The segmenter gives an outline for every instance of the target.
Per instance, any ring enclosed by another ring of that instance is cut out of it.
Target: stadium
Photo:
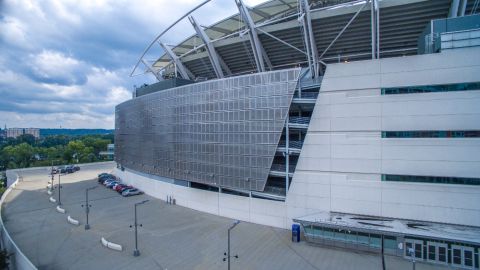
[[[176,21],[188,20],[195,34],[174,46],[163,43],[162,36],[169,28],[152,41],[132,71],[132,75],[147,73],[157,77],[158,83],[135,88],[132,99],[118,105],[115,112],[115,173],[125,182],[134,184],[148,194],[192,209],[249,222],[284,228],[300,223],[306,240],[312,243],[387,254],[461,268],[478,269],[480,264],[480,28],[479,1],[455,0],[392,0],[342,1],[274,0],[249,8],[240,0],[235,0],[239,13],[207,27],[202,27],[192,14],[209,1],[200,4]],[[155,46],[160,46],[165,53],[150,62],[144,55]]]

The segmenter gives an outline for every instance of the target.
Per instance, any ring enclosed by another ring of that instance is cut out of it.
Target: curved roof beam
[[[165,44],[164,43],[160,43],[161,46],[169,56],[174,62],[177,70],[180,74],[182,78],[187,79],[193,79],[193,75],[183,64],[180,59],[172,50],[172,49]]]
[[[262,72],[266,71],[264,61],[264,58],[268,64],[270,62],[261,43],[257,33],[256,26],[254,22],[249,13],[248,8],[244,4],[242,0],[235,0],[237,6],[239,10],[240,15],[245,23],[245,24],[249,30],[250,41],[256,64],[257,70],[258,72]]]
[[[223,62],[224,63],[215,48],[210,39],[202,28],[193,16],[188,17],[197,34],[202,40],[206,45],[209,58],[217,78],[223,78],[224,76],[221,63]],[[227,73],[231,74],[231,72],[225,64],[226,69]]]

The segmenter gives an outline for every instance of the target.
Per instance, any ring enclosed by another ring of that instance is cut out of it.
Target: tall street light
[[[85,205],[82,205],[82,207],[85,207],[86,216],[86,220],[85,229],[86,230],[90,229],[89,220],[89,213],[91,205],[89,205],[89,201],[88,192],[90,190],[92,190],[98,187],[99,186],[95,186],[87,188],[86,189],[86,198]]]
[[[228,229],[228,241],[227,254],[224,253],[224,256],[225,254],[227,258],[228,270],[230,270],[230,257],[231,259],[230,250],[230,233],[232,229],[240,223],[239,219],[238,221],[237,219]],[[233,256],[238,259],[238,255]],[[225,261],[225,258],[223,258],[223,261]]]
[[[149,201],[150,200],[145,200],[134,204],[134,225],[130,225],[130,228],[134,226],[135,229],[135,248],[133,254],[136,257],[140,255],[140,253],[138,249],[138,239],[137,228],[138,226],[142,227],[142,224],[138,224],[137,221],[137,205],[140,205],[145,203]]]
[[[58,205],[61,205],[61,191],[62,185],[61,187],[60,176],[61,175],[59,172],[58,177]]]

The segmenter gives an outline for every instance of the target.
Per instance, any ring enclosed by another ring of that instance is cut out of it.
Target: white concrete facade
[[[151,196],[164,200],[169,196],[175,199],[176,204],[196,210],[217,215],[254,223],[282,228],[286,228],[290,221],[287,221],[286,208],[285,202],[260,199],[227,194],[197,189],[174,184],[172,179],[160,177],[156,177],[163,180],[153,179],[134,171],[115,169],[114,174],[120,178],[122,182],[133,185]]]
[[[336,64],[328,66],[287,198],[288,220],[321,211],[330,211],[477,226],[480,226],[480,186],[394,182],[380,181],[383,174],[465,177],[480,178],[480,138],[381,138],[381,131],[440,130],[480,130],[480,91],[446,92],[411,94],[381,95],[381,87],[391,87],[476,82],[480,81],[480,48],[469,48],[433,54]]]
[[[447,51],[442,53],[334,64],[328,66],[292,182],[285,202],[273,201],[226,194],[196,189],[174,184],[172,179],[156,180],[127,169],[123,171],[116,169],[114,173],[127,183],[132,184],[150,195],[164,200],[169,196],[175,198],[177,204],[197,210],[240,220],[289,229],[293,219],[321,211],[330,211],[476,226],[480,226],[480,186],[393,182],[381,181],[381,174],[394,174],[480,178],[480,138],[381,138],[381,131],[442,130],[480,130],[480,91],[445,92],[413,94],[381,95],[381,87],[413,86],[473,82],[480,81],[480,47]]]

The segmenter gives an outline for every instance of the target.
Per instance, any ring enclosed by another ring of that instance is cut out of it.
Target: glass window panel
[[[381,237],[380,235],[370,234],[369,245],[371,247],[376,248],[380,248],[381,246]]]
[[[447,260],[447,248],[445,247],[439,247],[438,250],[438,260],[441,262],[445,262],[446,264]]]

